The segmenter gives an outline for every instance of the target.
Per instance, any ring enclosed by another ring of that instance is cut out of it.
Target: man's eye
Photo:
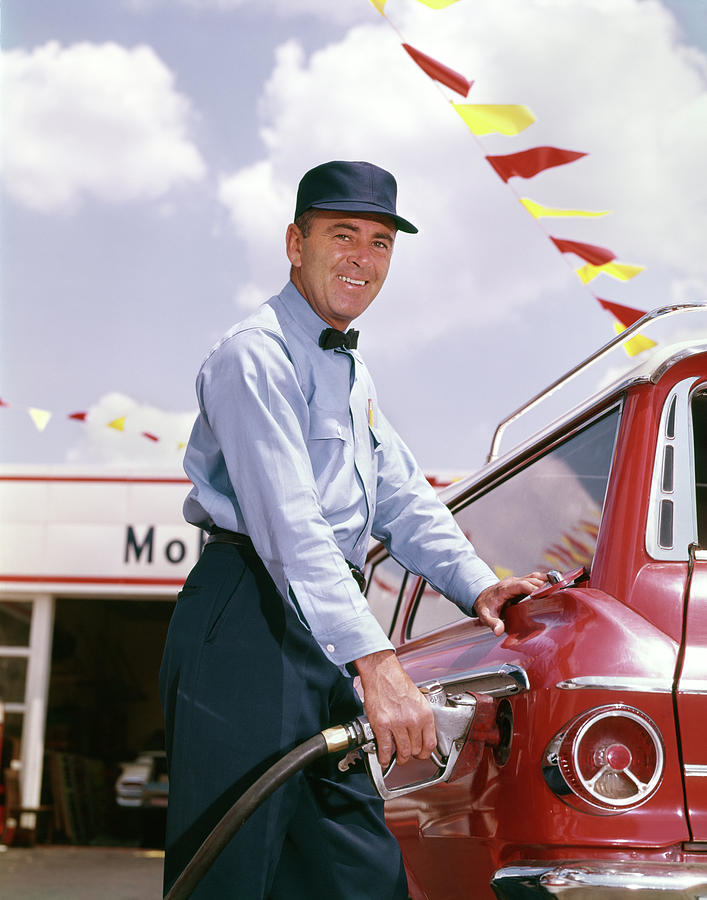
[[[341,233],[336,235],[337,239],[341,239],[349,241],[351,237],[349,234],[345,233]]]
[[[389,246],[385,241],[374,241],[374,246],[379,249],[382,249],[387,250]]]

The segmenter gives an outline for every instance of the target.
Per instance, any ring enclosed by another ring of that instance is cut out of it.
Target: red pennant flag
[[[6,402],[1,398],[0,399],[0,407],[9,407],[10,404]]]
[[[80,421],[85,421],[87,416],[87,412],[76,412],[68,415],[68,418]]]
[[[617,257],[611,250],[599,246],[586,243],[557,238],[550,236],[551,240],[560,251],[564,253],[574,253],[589,263],[596,266],[603,265],[610,262]]]
[[[159,437],[151,433],[147,432],[142,432],[142,436],[152,441],[157,442],[160,440]]]
[[[420,68],[433,79],[438,81],[463,96],[467,96],[473,82],[468,80],[464,76],[404,42],[403,47]]]
[[[645,315],[644,311],[639,310],[626,306],[602,299],[596,298],[602,307],[609,312],[627,329]]]
[[[549,168],[569,163],[587,155],[586,153],[560,149],[552,147],[545,146],[530,149],[512,154],[500,156],[487,156],[486,158],[496,171],[499,176],[506,182],[513,176],[530,178]]]

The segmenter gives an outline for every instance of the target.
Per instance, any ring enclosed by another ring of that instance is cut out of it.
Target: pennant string
[[[29,416],[35,427],[38,431],[43,432],[47,427],[54,414],[52,411],[36,407],[22,407]],[[128,416],[124,415],[100,426],[101,427],[108,427],[120,432],[126,433],[126,423]],[[88,420],[89,413],[85,411],[78,411],[66,414],[66,418],[86,424],[90,424]],[[154,443],[163,442],[163,438],[150,431],[141,431],[139,435]],[[186,440],[176,442],[176,449],[181,451],[186,445]],[[3,399],[0,399],[0,407],[10,408],[11,404]],[[99,424],[94,421],[93,426]]]
[[[537,226],[562,254],[575,254],[585,261],[585,265],[574,271],[585,286],[602,272],[624,282],[643,271],[645,267],[617,262],[613,251],[596,245],[551,236],[539,224],[540,218],[567,217],[597,217],[609,214],[608,210],[563,209],[545,206],[525,197],[521,197],[510,182],[515,177],[529,179],[551,168],[571,163],[584,157],[587,153],[548,146],[541,146],[506,155],[484,155],[491,166],[533,218]],[[479,136],[495,133],[514,137],[531,125],[536,119],[529,107],[519,104],[462,104],[451,101],[452,106],[465,123],[484,153]],[[370,0],[374,6],[401,38],[402,47],[419,67],[434,81],[466,97],[474,82],[407,43],[394,23],[384,12],[386,0]],[[442,10],[458,0],[417,0],[430,9]],[[626,346],[646,348],[654,343],[647,339],[626,341]],[[603,304],[610,301],[598,301]]]

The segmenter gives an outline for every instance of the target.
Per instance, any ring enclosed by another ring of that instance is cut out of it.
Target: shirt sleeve
[[[473,546],[460,529],[449,510],[440,500],[407,447],[379,409],[378,414],[378,429],[380,443],[376,509],[372,533],[406,569],[425,578],[437,591],[452,601],[469,615],[474,615],[473,604],[482,590],[498,582],[498,578],[485,562],[479,558]]]
[[[292,361],[282,340],[275,334],[255,328],[231,335],[207,360],[198,375],[197,390],[201,410],[221,449],[230,481],[252,542],[279,590],[293,605],[298,615],[332,662],[341,666],[361,656],[393,648],[354,581],[328,522],[324,519],[306,442],[309,426],[309,409]]]

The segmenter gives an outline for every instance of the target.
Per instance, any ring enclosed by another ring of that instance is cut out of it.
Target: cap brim
[[[411,234],[418,233],[418,229],[412,223],[400,216],[390,212],[375,204],[362,201],[345,201],[322,201],[311,204],[308,208],[342,211],[343,212],[367,212],[381,215],[392,220],[395,224],[398,230]]]

